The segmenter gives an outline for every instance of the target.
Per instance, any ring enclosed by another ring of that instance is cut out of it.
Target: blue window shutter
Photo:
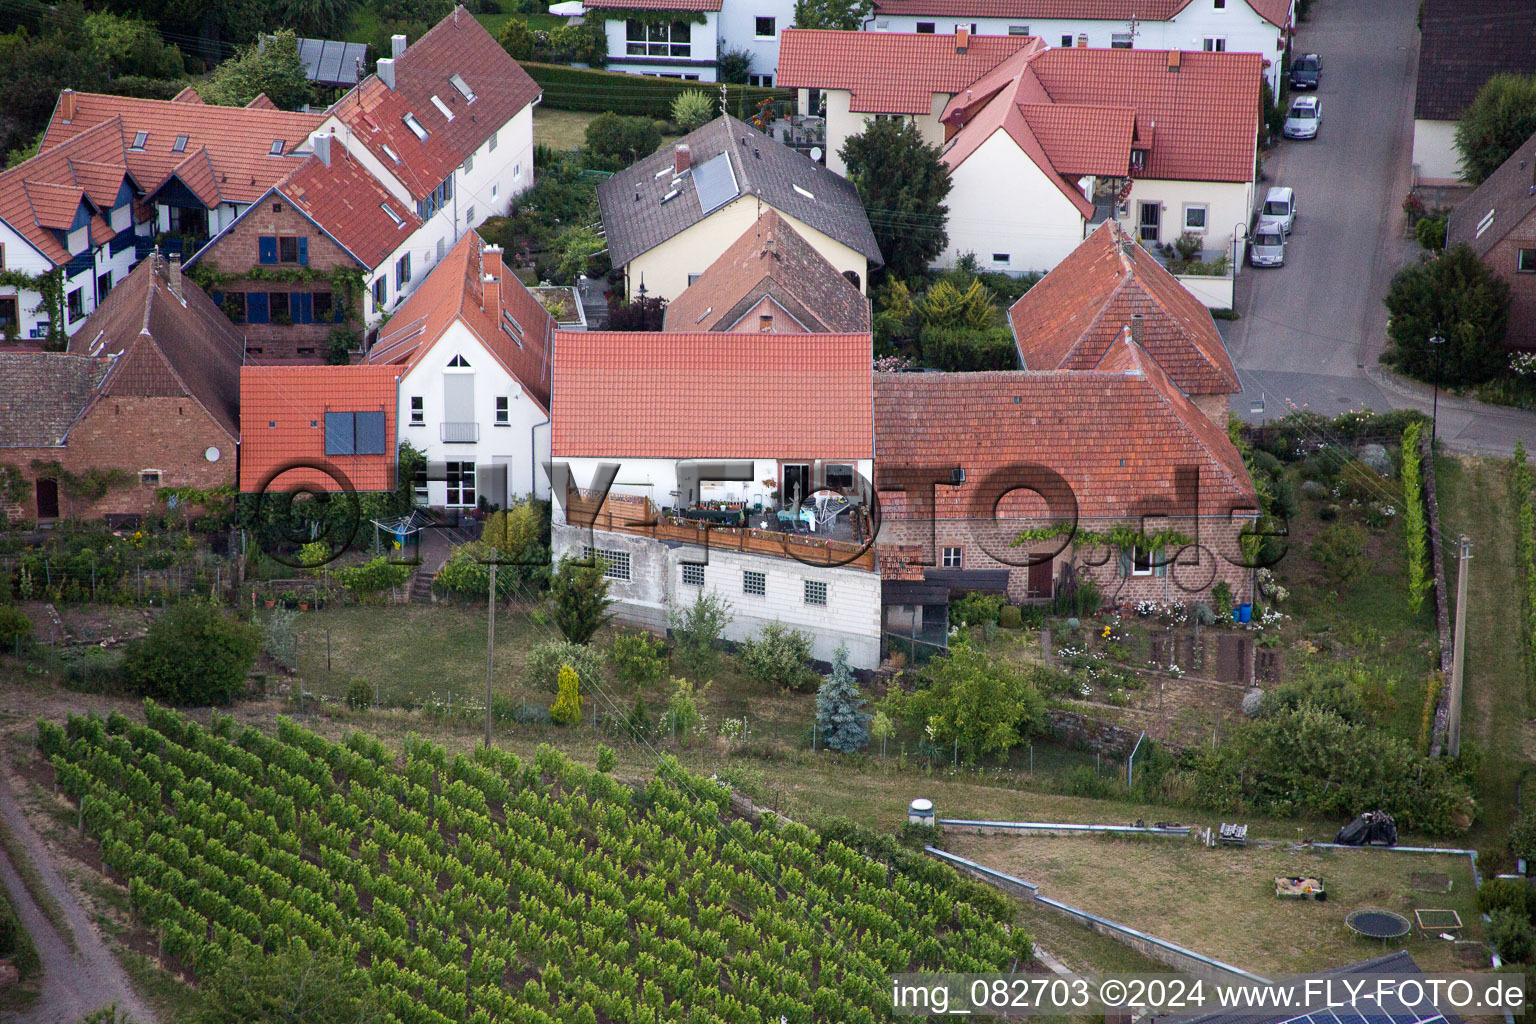
[[[325,416],[326,444],[326,455],[354,455],[356,450],[354,424],[354,412],[327,412]]]
[[[261,292],[251,292],[246,295],[247,305],[247,322],[253,324],[265,324],[270,322],[268,294]]]
[[[300,265],[308,265],[308,240],[306,236],[299,236],[297,239],[297,247],[298,261]]]
[[[211,297],[215,305],[222,306],[224,297],[222,292],[216,291],[211,293]]]
[[[1121,549],[1119,552],[1119,574],[1123,577],[1129,577],[1132,573],[1133,566],[1132,557],[1132,553],[1130,549]]]
[[[355,449],[357,455],[384,455],[387,449],[385,413],[381,411],[357,412],[355,416]]]
[[[345,322],[347,312],[344,308],[338,296],[333,302],[333,321],[339,324]]]
[[[1153,573],[1154,577],[1165,577],[1167,573],[1168,564],[1161,549],[1152,552]]]
[[[291,316],[294,324],[308,324],[313,322],[312,301],[312,294],[304,292],[296,292],[291,295]]]
[[[278,248],[276,236],[258,236],[258,260],[260,264],[266,264],[275,265],[278,261]]]

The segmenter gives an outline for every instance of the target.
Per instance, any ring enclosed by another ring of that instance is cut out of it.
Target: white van
[[[1292,231],[1297,214],[1296,202],[1293,190],[1289,187],[1273,187],[1268,190],[1261,210],[1258,230],[1262,232],[1266,225],[1277,226],[1288,236]]]
[[[1249,263],[1256,267],[1280,266],[1284,264],[1285,235],[1278,225],[1261,224],[1248,244]]]

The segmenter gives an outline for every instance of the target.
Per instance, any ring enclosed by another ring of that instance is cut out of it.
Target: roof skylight
[[[472,103],[478,98],[475,93],[468,85],[461,75],[455,73],[450,76],[450,81],[458,92],[465,98],[467,102]]]
[[[435,94],[430,97],[432,102],[437,109],[447,120],[451,121],[454,119],[454,115],[450,108]]]
[[[172,151],[176,153],[180,153],[185,152],[190,137],[186,134],[178,134],[173,144]]]
[[[283,155],[285,144],[285,140],[279,139],[274,139],[271,144],[269,151],[269,155]]]
[[[428,137],[428,132],[414,114],[408,112],[401,117],[404,123],[420,140],[425,141]]]
[[[795,192],[808,199],[815,199],[814,194],[808,190],[797,184],[792,186]]]
[[[384,151],[390,158],[393,162],[397,164],[401,162],[398,154],[389,146],[386,143],[383,147]]]
[[[386,203],[381,203],[380,207],[390,218],[397,228],[404,226],[404,220],[397,212]]]
[[[141,150],[146,147],[148,135],[148,131],[137,131],[134,136],[133,142],[131,148]]]

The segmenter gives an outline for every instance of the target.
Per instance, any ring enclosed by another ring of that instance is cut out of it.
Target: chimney
[[[71,123],[75,117],[77,97],[73,89],[67,88],[60,93],[60,116],[63,123]]]
[[[970,32],[968,26],[961,26],[957,25],[955,32],[955,52],[962,55],[967,53]]]
[[[1182,53],[1178,50],[1170,50],[1168,53],[1168,61],[1167,68],[1170,73],[1178,73],[1180,70]]]
[[[690,169],[691,163],[691,148],[686,144],[680,144],[675,147],[674,154],[674,176],[679,176]]]
[[[1088,37],[1086,33],[1083,33],[1078,35],[1076,42],[1076,48],[1088,48]]]
[[[407,48],[407,36],[403,34],[395,34],[391,36],[391,59],[398,59],[403,56]]]
[[[1133,313],[1131,317],[1131,322],[1129,326],[1129,335],[1132,341],[1139,345],[1143,344],[1144,316],[1140,313]]]
[[[332,135],[325,133],[314,136],[312,140],[313,152],[323,165],[330,166],[331,162],[331,147]]]
[[[182,270],[179,256],[173,256],[168,260],[167,269],[167,280],[168,288],[177,299],[184,302],[182,283]]]
[[[376,74],[386,87],[392,91],[396,89],[395,66],[394,58],[381,58],[377,61]]]
[[[503,272],[502,247],[493,245],[484,245],[481,261],[483,293],[482,298],[482,309],[493,318],[499,317],[501,304],[500,289],[500,282]]]

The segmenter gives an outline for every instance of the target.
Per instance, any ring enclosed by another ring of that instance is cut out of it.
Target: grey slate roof
[[[58,352],[0,352],[0,448],[25,447],[55,447],[63,444],[70,429],[91,401],[111,365],[109,359]]]
[[[732,175],[706,171],[710,186],[734,176],[736,196],[752,195],[773,208],[828,235],[865,256],[873,267],[884,264],[859,196],[850,182],[819,164],[729,116],[722,116],[676,142],[689,147],[691,167],[697,169],[723,154],[727,154]],[[667,147],[619,172],[599,186],[598,197],[612,263],[620,267],[705,218],[691,173],[685,173],[675,186],[671,173],[658,173],[673,166],[675,148]],[[665,202],[661,201],[676,187],[678,194]]]
[[[1491,175],[1469,196],[1454,208],[1447,225],[1447,245],[1467,244],[1482,258],[1516,226],[1526,221],[1536,207],[1536,134],[1529,138]],[[1491,213],[1491,218],[1480,233],[1478,229]]]
[[[1522,74],[1536,73],[1536,5],[1527,0],[1425,0],[1422,10],[1421,38],[1414,118],[1425,120],[1458,120],[1480,89],[1495,74],[1506,72]]]

